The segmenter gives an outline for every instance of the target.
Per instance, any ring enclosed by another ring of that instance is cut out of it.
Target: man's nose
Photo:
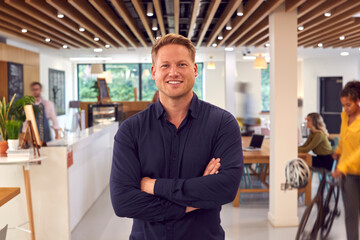
[[[177,67],[178,66],[174,65],[170,67],[170,71],[169,74],[173,75],[177,75],[178,73]]]

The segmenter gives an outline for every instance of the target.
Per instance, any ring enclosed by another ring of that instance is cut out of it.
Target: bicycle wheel
[[[306,209],[301,219],[296,236],[296,240],[313,240],[317,239],[317,237],[319,230],[319,223],[318,223],[321,218],[322,211],[319,208],[318,198],[315,198]]]
[[[320,234],[321,232],[321,239],[326,239],[328,236],[330,232],[335,217],[339,216],[340,212],[337,208],[338,204],[340,190],[339,192],[339,186],[335,185],[329,189],[328,193],[324,202],[323,211],[323,225],[322,223]]]

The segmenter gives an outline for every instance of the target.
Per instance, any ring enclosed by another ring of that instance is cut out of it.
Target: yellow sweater
[[[340,134],[339,145],[336,151],[336,153],[341,155],[339,162],[337,166],[338,169],[345,174],[360,175],[360,116],[355,121],[348,125],[349,118],[347,114],[343,111],[341,115],[342,120]]]

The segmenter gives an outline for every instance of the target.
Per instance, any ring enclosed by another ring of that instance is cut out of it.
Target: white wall
[[[254,117],[259,117],[259,113],[261,112],[261,69],[253,69],[253,61],[249,62],[237,62],[237,75],[236,82],[244,82],[249,83],[249,93],[251,97],[251,107],[252,105],[251,116]],[[243,117],[244,115],[243,108],[244,108],[243,104],[244,98],[243,94],[239,93],[236,93],[236,103],[237,109],[236,116]]]
[[[214,61],[216,68],[215,70],[211,70],[207,69],[207,66],[208,62],[204,62],[204,96],[205,96],[204,100],[221,108],[225,109],[225,83],[224,62],[222,61]]]
[[[56,57],[51,56],[40,53],[40,81],[43,87],[42,95],[44,99],[49,99],[49,68],[57,70],[65,71],[65,88],[66,88],[65,92],[66,96],[65,100],[66,108],[66,113],[68,113],[68,104],[70,100],[77,100],[77,81],[74,76],[74,72],[76,68],[76,64],[73,69],[73,64],[68,59]],[[64,128],[65,123],[66,119],[66,115],[61,115],[63,116],[58,116],[58,120],[60,128]]]
[[[327,57],[319,58],[303,59],[303,87],[304,91],[303,94],[304,98],[303,103],[303,116],[311,112],[319,112],[319,77],[325,77],[342,76],[344,85],[349,81],[359,78],[359,58],[355,56],[350,56],[344,57],[338,56],[340,57]],[[333,96],[337,98],[339,96]]]

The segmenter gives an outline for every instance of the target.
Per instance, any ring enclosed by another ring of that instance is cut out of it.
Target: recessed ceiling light
[[[85,30],[85,28],[83,27],[79,27],[79,31],[82,32],[86,31]]]
[[[320,42],[318,45],[319,48],[322,48],[323,46],[322,42],[321,44]]]
[[[266,43],[265,46],[266,47],[270,47],[270,43]]]
[[[300,31],[304,30],[304,26],[299,26],[298,29]]]
[[[158,20],[154,19],[152,21],[152,29],[153,31],[157,31],[158,30],[157,21]]]
[[[49,38],[45,38],[46,43],[47,42],[50,42],[52,40]]]
[[[20,32],[26,33],[28,30],[24,28],[20,30],[22,31]]]
[[[63,48],[66,49],[69,47],[67,45],[63,45]]]
[[[217,43],[213,43],[212,46],[213,47],[217,47]]]
[[[111,45],[107,44],[106,43],[105,48],[110,48],[110,46]]]
[[[217,40],[222,40],[223,38],[223,37],[222,33],[220,33],[217,38],[219,39]]]
[[[154,14],[153,10],[153,6],[151,2],[147,3],[147,16],[152,17]]]
[[[104,50],[101,48],[96,48],[95,47],[94,52],[102,52]]]
[[[241,3],[237,11],[237,16],[243,16],[243,4]]]
[[[99,41],[99,37],[96,37],[95,35],[94,40],[95,41]]]
[[[324,14],[325,17],[330,17],[331,16],[331,12],[327,12],[325,13]]]
[[[339,38],[340,40],[344,40],[345,38],[345,36],[340,36]]]
[[[57,15],[58,18],[64,18],[64,14],[60,12],[58,12]]]
[[[226,25],[226,30],[231,30],[232,29],[231,20],[229,20]]]
[[[349,52],[341,52],[340,55],[343,56],[348,56],[349,54]]]
[[[232,47],[227,47],[226,46],[225,51],[233,51],[235,49]]]

